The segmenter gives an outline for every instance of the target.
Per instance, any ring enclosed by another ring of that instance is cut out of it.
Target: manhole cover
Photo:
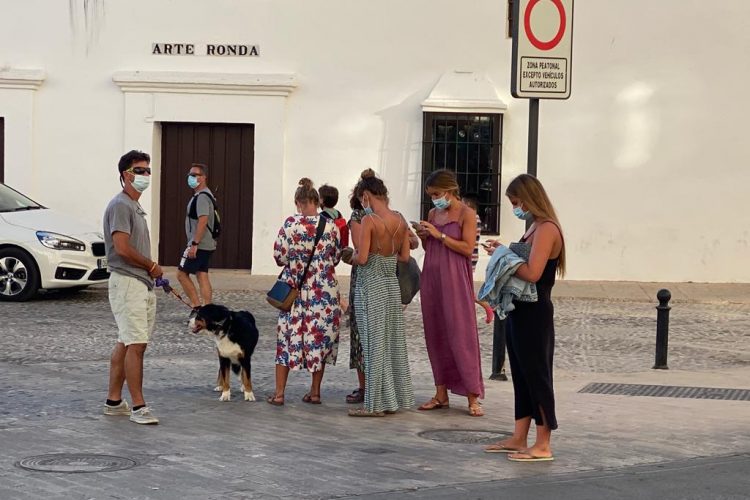
[[[511,436],[511,433],[508,433],[499,431],[479,430],[451,429],[440,429],[421,432],[417,435],[423,438],[442,442],[455,443],[482,444],[490,444]]]
[[[29,457],[23,459],[16,464],[20,467],[29,470],[47,472],[71,473],[108,472],[132,468],[138,463],[131,459],[123,457],[105,455],[87,454],[64,454],[54,454]]]

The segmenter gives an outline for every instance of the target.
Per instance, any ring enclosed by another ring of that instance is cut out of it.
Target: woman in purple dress
[[[482,375],[478,333],[475,313],[471,258],[475,245],[477,227],[476,212],[461,202],[458,185],[454,173],[447,170],[438,170],[427,178],[425,188],[435,207],[429,212],[428,221],[423,221],[415,228],[426,252],[421,279],[421,298],[426,344],[436,387],[436,395],[420,407],[422,411],[449,408],[448,391],[468,398],[469,416],[484,416],[479,400],[485,396]]]

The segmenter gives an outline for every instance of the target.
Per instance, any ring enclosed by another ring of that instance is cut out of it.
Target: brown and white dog
[[[209,304],[199,308],[195,317],[190,320],[190,327],[193,333],[199,333],[211,336],[216,344],[219,360],[219,368],[217,384],[217,390],[221,391],[220,401],[230,401],[230,366],[233,372],[239,375],[242,383],[245,401],[255,401],[252,385],[251,374],[251,357],[257,344],[259,335],[253,315],[246,311],[232,311],[222,305]]]

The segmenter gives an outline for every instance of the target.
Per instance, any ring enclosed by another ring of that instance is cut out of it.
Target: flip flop
[[[317,404],[317,405],[321,404],[321,401],[320,396],[313,396],[309,393],[307,393],[303,396],[302,400],[303,402],[311,404]]]
[[[553,461],[555,457],[551,456],[547,457],[531,455],[531,454],[525,452],[517,453],[519,455],[524,455],[524,457],[513,457],[509,454],[507,456],[508,460],[512,461],[521,462],[544,462]]]
[[[498,445],[494,444],[489,446],[484,449],[484,453],[510,453],[508,454],[517,453],[521,453],[523,449],[510,448],[503,445]]]

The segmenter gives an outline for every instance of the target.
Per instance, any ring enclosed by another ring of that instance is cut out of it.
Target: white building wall
[[[257,184],[253,272],[274,272],[270,246],[273,230],[293,208],[292,196],[298,178],[305,176],[340,187],[342,207],[362,168],[378,170],[391,190],[393,205],[411,219],[419,213],[422,119],[421,104],[442,74],[457,69],[487,74],[508,106],[503,121],[503,186],[526,168],[527,102],[510,97],[510,40],[505,38],[505,2],[498,0],[449,1],[445,0],[211,0],[97,0],[0,0],[6,22],[0,33],[0,68],[41,68],[47,77],[33,97],[33,107],[10,104],[0,88],[0,115],[6,115],[6,138],[27,137],[12,115],[33,113],[33,139],[6,145],[6,180],[33,198],[99,224],[104,205],[119,188],[115,163],[122,153],[149,140],[146,131],[134,147],[126,131],[125,95],[111,78],[119,71],[162,71],[296,75],[298,86],[283,102],[283,152],[267,163],[255,161],[273,185]],[[750,1],[732,0],[711,3],[679,0],[578,0],[575,10],[572,98],[564,102],[541,102],[539,174],[558,210],[566,233],[570,279],[697,281],[750,281],[747,259],[750,225],[745,194],[750,180],[742,140],[750,106],[743,90],[750,74],[750,36],[744,25],[750,13]],[[152,42],[223,43],[256,43],[262,51],[259,58],[218,58],[150,55]],[[519,236],[523,227],[503,204],[501,238],[506,242]],[[196,117],[210,113],[211,98],[193,103]],[[157,128],[151,128],[151,153],[159,149]],[[256,129],[256,143],[275,141]],[[269,122],[278,109],[258,117]]]

